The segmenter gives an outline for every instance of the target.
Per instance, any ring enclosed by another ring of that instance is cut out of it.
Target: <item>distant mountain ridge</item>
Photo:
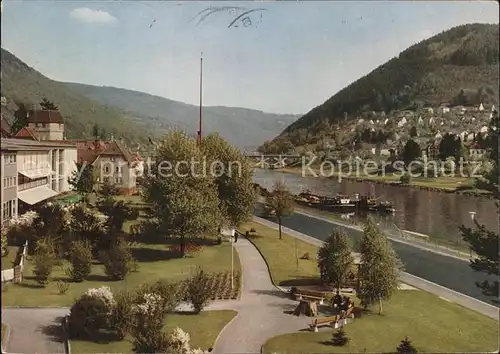
[[[7,50],[1,48],[1,71],[2,75],[1,96],[5,98],[5,105],[2,105],[2,115],[11,121],[18,103],[23,103],[30,107],[37,107],[41,99],[45,97],[56,104],[65,120],[65,130],[68,138],[91,138],[93,125],[97,122],[108,134],[112,134],[117,138],[123,138],[128,141],[147,141],[148,131],[140,128],[120,111],[98,103],[62,85],[58,82],[48,78],[29,66]]]
[[[175,127],[195,133],[198,129],[199,107],[142,92],[106,86],[97,86],[74,83],[59,83],[92,100],[125,112],[128,117],[138,123],[152,130],[160,131]],[[218,132],[230,142],[242,148],[255,148],[266,140],[271,139],[300,117],[300,115],[267,113],[257,110],[236,107],[214,106],[203,106],[203,133]]]
[[[390,60],[338,92],[322,104],[314,108],[284,130],[278,138],[289,138],[293,145],[298,145],[296,141],[301,140],[298,136],[317,136],[325,125],[346,123],[355,119],[364,112],[375,111],[380,113],[419,107],[425,105],[438,105],[442,103],[461,104],[497,103],[499,91],[498,86],[499,80],[498,65],[499,61],[498,24],[467,24],[450,29],[414,45],[405,50],[397,57]]]
[[[118,88],[87,85],[75,83],[65,83],[52,80],[29,66],[10,52],[2,48],[1,53],[1,62],[2,80],[1,95],[6,104],[2,106],[2,115],[11,122],[18,103],[24,103],[30,107],[35,106],[45,97],[56,104],[65,120],[66,134],[68,138],[92,138],[92,127],[96,123],[105,130],[108,137],[112,134],[117,138],[122,138],[130,142],[148,142],[148,136],[157,136],[172,128],[182,129],[194,135],[198,129],[199,108],[200,107],[141,92]],[[272,139],[301,115],[274,114],[245,108],[216,106],[203,108],[204,135],[210,132],[218,132],[230,142],[241,148],[249,150],[254,149],[266,140]]]

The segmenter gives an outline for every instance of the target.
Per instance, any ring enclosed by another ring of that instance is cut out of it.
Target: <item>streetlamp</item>
[[[228,236],[229,240],[231,243],[231,289],[234,289],[234,245],[235,235],[236,231],[235,228],[231,228],[227,229],[223,229],[221,230],[221,234],[225,236]]]

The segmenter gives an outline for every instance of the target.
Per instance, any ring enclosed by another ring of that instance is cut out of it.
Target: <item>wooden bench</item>
[[[296,299],[299,300],[304,300],[302,299],[308,300],[308,299],[316,301],[318,301],[321,306],[324,302],[325,297],[323,293],[322,292],[314,291],[302,290],[298,290],[295,294]]]
[[[328,325],[332,326],[332,324],[334,325],[338,322],[339,318],[339,316],[331,316],[327,317],[315,317],[310,325],[310,328],[314,330],[314,332],[318,332],[318,327],[324,325]]]

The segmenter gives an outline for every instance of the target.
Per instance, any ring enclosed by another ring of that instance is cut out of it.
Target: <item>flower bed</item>
[[[231,288],[231,271],[215,273],[211,274],[211,279],[214,292],[211,299],[214,300],[218,300],[237,299],[239,295],[240,291],[241,281],[241,275],[239,271],[234,271],[234,286],[235,287]],[[182,291],[185,294],[183,300],[188,302],[186,291],[187,283],[184,283]]]

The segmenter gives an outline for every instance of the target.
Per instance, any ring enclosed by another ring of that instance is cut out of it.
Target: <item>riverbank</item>
[[[353,177],[343,173],[332,171],[326,178],[359,182],[369,182],[379,184],[389,185],[402,188],[410,188],[437,192],[446,193],[455,193],[469,196],[484,197],[482,198],[494,199],[494,196],[488,191],[478,189],[474,187],[472,178],[458,177],[438,177],[434,178],[426,177],[417,177],[412,179],[411,184],[402,184],[399,179],[400,175],[389,173],[385,175],[364,175]],[[275,169],[274,171],[298,175],[302,175],[302,168],[289,166],[279,169]],[[319,167],[309,167],[316,175],[321,175]],[[305,176],[313,176],[310,172],[306,172]]]
[[[263,353],[271,353],[362,352],[366,347],[375,352],[389,352],[395,348],[401,339],[409,334],[422,352],[489,351],[497,344],[498,330],[498,322],[455,303],[445,300],[437,295],[411,287],[402,287],[390,300],[384,302],[384,315],[380,316],[373,313],[366,313],[346,326],[346,331],[352,340],[348,346],[341,348],[330,346],[331,331],[321,331],[317,333],[302,331],[274,337],[263,345]],[[319,274],[315,257],[318,251],[318,245],[309,243],[285,230],[282,239],[279,239],[277,230],[259,222],[249,222],[240,228],[242,232],[253,230],[248,237],[265,258],[274,283],[284,286],[305,286],[318,284]],[[382,328],[386,336],[379,336]],[[461,333],[460,337],[455,336],[457,332]]]

